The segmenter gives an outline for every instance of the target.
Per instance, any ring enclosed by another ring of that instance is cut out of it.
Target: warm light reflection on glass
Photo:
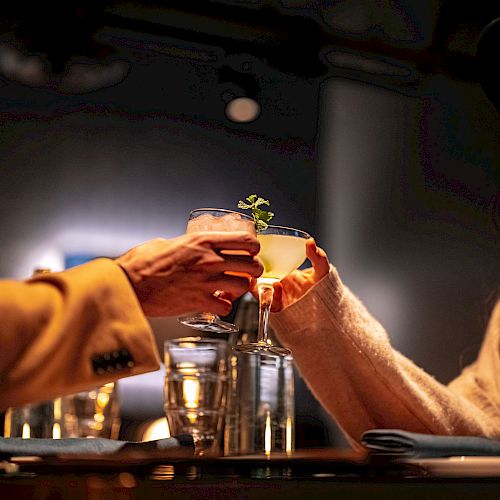
[[[11,427],[12,413],[12,409],[8,408],[5,415],[4,432],[4,437],[9,438],[7,437],[11,437]]]
[[[196,424],[198,416],[198,413],[195,411],[190,410],[192,411],[187,411],[186,416],[191,424]]]
[[[101,413],[98,413],[94,414],[94,420],[97,422],[103,422],[105,418],[103,414]]]
[[[164,417],[154,421],[148,426],[144,432],[141,440],[144,442],[149,441],[167,438],[171,437],[167,419]]]
[[[170,465],[160,465],[152,470],[151,478],[157,480],[173,480],[175,477],[175,471],[174,466]]]
[[[24,423],[22,429],[22,439],[29,439],[30,437],[30,427],[28,423]]]
[[[55,439],[61,439],[61,428],[60,424],[56,422],[56,423],[53,424],[52,434],[52,438]]]
[[[183,395],[184,405],[188,410],[186,416],[192,425],[197,422],[198,414],[194,410],[198,409],[199,403],[199,398],[200,384],[198,380],[193,378],[187,378],[182,381],[182,389]]]
[[[292,419],[291,417],[287,417],[286,426],[286,438],[285,436],[286,444],[286,451],[287,455],[291,455],[292,451],[293,435],[293,430]]]
[[[97,398],[96,403],[100,408],[104,408],[108,403],[110,398],[109,396],[110,395],[105,392],[99,392]]]
[[[231,380],[235,382],[236,382],[237,378],[238,371],[237,368],[237,358],[236,356],[232,356],[230,361],[231,369]]]
[[[134,488],[137,486],[137,482],[134,476],[131,474],[127,472],[123,472],[119,474],[118,478],[121,486],[125,488]]]
[[[200,384],[197,379],[192,379],[186,378],[188,379],[183,380],[183,396],[186,408],[190,409],[194,409],[198,408],[199,400],[199,396]]]
[[[62,399],[60,398],[56,398],[54,401],[53,405],[53,409],[54,419],[56,420],[60,420],[62,415],[62,410],[61,412],[62,404]]]
[[[182,370],[185,369],[194,368],[196,367],[195,363],[189,362],[181,362],[178,364],[178,368]]]
[[[189,480],[194,480],[198,478],[199,478],[200,474],[198,468],[194,466],[191,466],[186,469],[186,478]]]
[[[265,448],[265,456],[269,456],[271,452],[272,435],[271,430],[271,420],[270,413],[268,410],[266,416],[265,431],[264,442]]]

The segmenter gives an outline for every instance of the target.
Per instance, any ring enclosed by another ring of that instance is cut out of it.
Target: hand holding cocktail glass
[[[306,269],[293,271],[282,280],[274,284],[274,292],[271,312],[278,312],[292,305],[305,295],[309,289],[321,280],[329,273],[330,265],[326,252],[321,248],[317,246],[314,239],[311,238],[306,241],[306,255],[313,266]],[[257,280],[253,280],[251,290],[254,296],[258,297],[257,284]]]
[[[151,316],[173,316],[192,311],[210,310],[221,315],[227,315],[231,309],[231,302],[223,296],[214,296],[215,290],[224,290],[232,300],[247,292],[249,286],[248,277],[257,277],[262,273],[262,266],[255,256],[260,248],[255,234],[245,231],[234,231],[228,232],[216,231],[210,232],[202,231],[197,233],[186,234],[169,240],[157,239],[149,241],[130,250],[115,260],[126,273],[146,315]],[[227,255],[226,252],[241,252],[247,255],[239,256]],[[225,273],[241,273],[247,277],[229,275]]]
[[[254,353],[260,353],[275,356],[286,356],[291,352],[283,347],[272,345],[268,337],[268,321],[273,301],[274,285],[302,265],[306,258],[306,241],[311,238],[308,233],[297,229],[282,226],[266,225],[258,231],[257,236],[261,246],[258,256],[264,267],[264,272],[257,280],[257,287],[259,303],[259,319],[258,338],[256,342],[234,346],[236,351]]]
[[[214,301],[225,301],[230,307],[224,314],[229,314],[231,301],[242,295],[248,290],[250,278],[259,276],[262,271],[262,265],[253,257],[257,252],[258,245],[249,246],[237,245],[218,248],[218,260],[226,262],[226,268],[220,268],[220,274],[208,284]],[[255,225],[251,217],[241,213],[219,208],[201,208],[192,211],[189,217],[186,232],[192,235],[204,233],[209,237],[214,234],[219,234],[239,232],[246,235],[246,239],[255,242]],[[238,330],[236,326],[221,319],[218,314],[219,310],[211,308],[199,313],[182,317],[178,320],[187,326],[199,330],[215,333],[230,333]]]
[[[310,261],[313,267],[302,270],[295,269],[280,280],[265,278],[272,275],[269,262],[264,264],[265,269],[263,275],[259,278],[252,280],[251,292],[260,301],[259,330],[258,342],[249,344],[236,346],[236,349],[245,352],[261,352],[279,356],[291,353],[288,349],[276,346],[272,346],[267,337],[267,324],[270,311],[277,312],[293,304],[302,297],[313,286],[326,276],[331,268],[326,252],[317,246],[315,240],[304,232],[287,228],[282,228],[278,231],[276,226],[269,226],[271,232],[288,234],[292,231],[293,236],[301,241],[295,241],[295,249],[285,258],[280,261],[280,270],[284,271],[287,265],[292,268],[292,261],[294,254],[297,262],[301,260],[297,267],[304,261],[306,256]],[[265,258],[269,251],[264,230],[264,234],[259,237]],[[282,247],[293,248],[293,242],[291,246],[289,241],[284,239],[280,242]],[[301,252],[303,247],[305,251],[305,256]]]

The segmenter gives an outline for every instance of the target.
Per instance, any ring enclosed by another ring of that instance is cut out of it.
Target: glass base
[[[290,355],[291,351],[283,347],[265,343],[261,342],[254,342],[256,343],[241,344],[233,346],[233,350],[238,352],[242,352],[256,354],[261,354],[278,357]]]
[[[221,320],[219,316],[211,313],[202,313],[191,316],[186,316],[178,318],[179,322],[191,328],[201,331],[215,333],[231,333],[238,332],[238,327],[233,324]]]

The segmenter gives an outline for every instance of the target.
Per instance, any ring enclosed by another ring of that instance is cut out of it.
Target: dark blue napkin
[[[415,433],[396,429],[375,429],[363,433],[361,440],[363,445],[375,454],[394,455],[406,457],[432,458],[456,456],[500,456],[500,441],[488,438],[468,436],[444,436]]]
[[[157,452],[164,450],[172,450],[176,448],[181,448],[185,451],[187,447],[191,447],[194,454],[194,443],[191,435],[179,435],[179,436],[147,442],[134,442],[113,440],[101,438],[88,439],[84,438],[54,439],[32,438],[34,439],[10,438],[0,438],[0,458],[6,458],[14,456],[42,456],[65,455],[73,454],[78,455],[91,454],[106,455],[124,451]]]

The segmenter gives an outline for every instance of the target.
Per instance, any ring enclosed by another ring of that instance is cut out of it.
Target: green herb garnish
[[[251,210],[257,232],[264,231],[268,226],[268,222],[273,218],[274,214],[273,212],[262,210],[259,206],[265,205],[269,206],[270,202],[269,201],[257,196],[256,194],[252,194],[246,198],[246,202],[242,200],[238,201],[238,208],[245,210]]]

